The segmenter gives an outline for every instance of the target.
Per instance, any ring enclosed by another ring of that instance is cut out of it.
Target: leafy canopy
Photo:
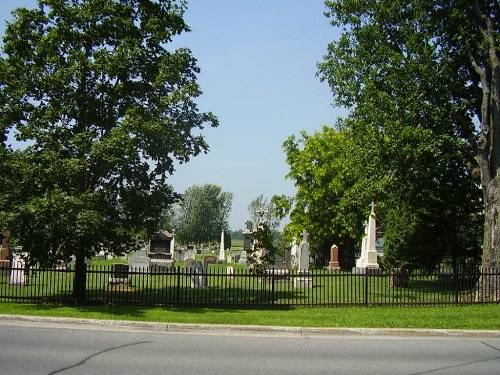
[[[186,244],[200,244],[220,241],[221,232],[228,229],[228,221],[232,206],[233,194],[229,192],[224,192],[220,186],[213,184],[204,184],[202,185],[194,185],[186,189],[182,196],[182,200],[177,207],[174,217],[172,221],[176,232],[176,237],[179,242]]]
[[[2,152],[10,155],[7,189],[1,191],[0,223],[11,230],[34,260],[50,262],[57,257],[89,256],[100,246],[105,246],[118,253],[127,250],[133,233],[145,227],[150,232],[157,228],[161,212],[175,201],[177,196],[167,182],[168,176],[174,172],[175,162],[188,162],[191,157],[209,150],[200,131],[207,125],[217,126],[217,121],[213,114],[200,112],[194,100],[201,92],[195,78],[199,70],[196,60],[187,48],[171,49],[170,43],[174,37],[189,30],[183,19],[185,1],[107,0],[40,0],[36,9],[19,8],[13,12],[13,18],[7,25],[0,62],[0,135],[10,134],[27,147],[15,153],[4,141]]]
[[[330,84],[336,104],[350,107],[350,115],[341,125],[352,141],[353,153],[361,169],[354,187],[364,185],[359,181],[369,182],[370,188],[356,190],[371,192],[371,199],[379,202],[379,212],[385,231],[389,259],[421,263],[426,259],[431,262],[446,255],[477,255],[479,247],[478,234],[481,207],[480,188],[475,178],[478,166],[475,115],[481,116],[481,88],[465,51],[468,42],[475,55],[484,57],[477,26],[473,26],[474,17],[483,12],[485,17],[495,16],[487,11],[494,0],[478,6],[478,2],[453,2],[349,0],[326,1],[333,26],[341,28],[341,37],[328,46],[328,53],[319,65],[319,76]],[[450,17],[456,21],[455,26],[450,23]]]

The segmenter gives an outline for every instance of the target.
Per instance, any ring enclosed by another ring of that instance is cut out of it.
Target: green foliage
[[[174,172],[174,161],[187,162],[192,157],[209,149],[199,132],[207,124],[217,126],[217,119],[210,113],[200,113],[194,101],[201,92],[195,79],[199,69],[189,50],[167,48],[173,37],[189,30],[183,19],[184,3],[172,0],[150,1],[72,1],[40,0],[36,9],[17,8],[6,30],[0,64],[0,135],[12,131],[18,141],[28,141],[25,150],[15,152],[2,148],[3,155],[7,150],[9,173],[0,193],[0,222],[2,227],[9,227],[33,261],[50,263],[57,257],[66,258],[76,253],[78,259],[91,255],[102,245],[117,253],[129,250],[133,234],[144,228],[150,233],[158,228],[161,212],[177,200],[177,196],[167,182],[168,175]]]
[[[464,130],[474,129],[474,121],[469,117],[472,101],[464,81],[457,80],[456,61],[442,56],[433,12],[429,19],[428,2],[368,1],[326,1],[333,24],[343,30],[340,38],[328,46],[328,54],[319,66],[319,76],[331,86],[336,104],[351,108],[348,118],[339,120],[336,130],[326,128],[312,136],[303,134],[299,143],[291,136],[284,145],[290,169],[289,177],[293,179],[298,189],[291,211],[291,224],[287,228],[289,236],[306,228],[311,234],[312,250],[328,247],[335,241],[342,248],[360,240],[370,201],[376,201],[379,235],[384,235],[387,263],[392,264],[430,265],[447,256],[477,256],[480,247],[481,195],[474,171],[477,166],[471,145],[464,141]],[[458,114],[468,121],[457,123]],[[281,199],[282,207],[286,207],[286,200]]]
[[[486,213],[484,220],[483,265],[498,265],[498,226],[493,214],[499,210],[500,147],[497,140],[500,133],[500,117],[497,110],[500,99],[500,74],[498,52],[499,21],[498,0],[448,1],[339,0],[326,2],[333,25],[341,29],[342,36],[328,46],[328,54],[319,66],[321,78],[329,83],[336,103],[352,108],[347,124],[359,145],[365,144],[364,167],[382,183],[377,189],[387,205],[381,205],[387,216],[397,220],[403,237],[418,245],[417,239],[431,240],[433,232],[446,241],[437,240],[434,246],[451,255],[477,254],[481,249],[477,239],[482,210]],[[400,254],[405,241],[394,237],[388,241],[388,246]],[[397,232],[386,227],[386,233],[395,237]],[[429,254],[428,249],[421,247],[422,252]],[[481,176],[479,191],[479,182],[473,179]],[[467,202],[462,208],[457,202]]]
[[[311,234],[309,241],[312,253],[320,257],[327,257],[331,246],[335,243],[345,252],[344,261],[349,257],[351,263],[354,256],[354,245],[362,233],[362,223],[364,219],[365,203],[369,201],[369,195],[370,191],[367,185],[365,190],[352,188],[356,181],[365,182],[360,177],[360,167],[353,158],[351,141],[345,132],[327,127],[323,127],[322,131],[309,136],[304,131],[298,141],[295,136],[289,137],[283,144],[290,170],[287,177],[293,180],[298,193],[292,198],[282,197],[273,197],[281,215],[290,214],[290,223],[284,228],[284,237],[288,242],[300,237],[301,231],[306,230]]]
[[[248,255],[247,261],[249,268],[260,274],[264,274],[269,266],[274,263],[278,250],[278,248],[275,244],[275,238],[274,233],[265,222],[261,222],[253,232],[252,236],[253,246],[251,254]]]
[[[279,227],[280,220],[276,212],[277,209],[273,200],[274,199],[269,200],[262,195],[260,195],[252,200],[248,206],[248,210],[250,215],[250,220],[246,224],[248,229],[252,230],[257,228],[260,218],[259,210],[263,210],[263,218],[267,224],[270,229],[274,231]]]
[[[231,230],[230,229],[229,234],[233,242],[243,241],[244,237],[243,234],[243,230],[239,229],[241,230],[235,230],[237,231]]]
[[[228,229],[228,220],[232,204],[233,194],[228,192],[224,192],[220,186],[212,184],[206,184],[202,185],[194,185],[186,189],[182,197],[182,201],[177,207],[173,221],[177,239],[180,243],[189,244],[198,244],[214,242],[219,242],[222,231]]]

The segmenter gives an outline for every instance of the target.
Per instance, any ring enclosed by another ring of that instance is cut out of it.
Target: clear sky
[[[331,106],[332,96],[327,84],[316,78],[316,65],[326,52],[327,44],[336,38],[335,31],[324,14],[324,0],[189,0],[185,20],[193,31],[178,38],[174,44],[190,48],[200,67],[199,82],[204,93],[197,101],[201,111],[213,111],[219,117],[220,127],[206,129],[203,133],[210,146],[210,154],[197,156],[189,163],[178,167],[170,182],[179,193],[190,186],[208,183],[216,184],[234,195],[230,226],[234,230],[242,229],[249,216],[247,205],[261,193],[269,199],[276,194],[294,195],[295,189],[292,182],[285,178],[288,168],[282,148],[283,141],[291,135],[298,135],[302,129],[312,134],[324,125],[332,125],[342,111]],[[34,7],[37,0],[0,1],[1,33],[5,21],[11,18],[10,11],[17,6]]]

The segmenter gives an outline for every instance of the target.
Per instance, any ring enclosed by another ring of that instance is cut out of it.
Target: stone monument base
[[[353,267],[352,269],[352,273],[355,274],[372,274],[376,275],[384,273],[383,272],[382,268],[381,270],[378,266],[376,267]]]
[[[329,262],[329,264],[328,269],[331,270],[339,270],[341,269],[339,263],[340,262]]]

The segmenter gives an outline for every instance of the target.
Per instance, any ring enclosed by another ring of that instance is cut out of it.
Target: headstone
[[[217,262],[220,263],[225,263],[226,259],[225,258],[225,252],[224,235],[224,231],[222,231],[221,234],[220,245],[219,249],[219,253]]]
[[[11,234],[10,230],[3,230],[2,237],[0,253],[0,268],[2,268],[6,269],[10,268],[10,256],[9,245],[9,241]]]
[[[172,236],[170,243],[170,253],[173,257],[173,255],[175,251],[175,232],[174,232],[171,234]]]
[[[59,259],[61,260],[57,260],[56,265],[56,270],[61,271],[65,271],[67,268],[67,263],[63,260]]]
[[[301,242],[298,247],[298,276],[294,280],[294,286],[297,288],[313,288],[313,283],[312,278],[308,277],[309,271],[309,264],[310,260],[309,251],[309,246],[308,239],[309,233],[303,230],[302,234],[303,238]]]
[[[247,254],[246,250],[242,250],[238,263],[241,264],[242,264],[246,265],[247,263]]]
[[[184,268],[188,270],[192,269],[194,266],[196,262],[195,261],[193,258],[186,258],[184,262]]]
[[[208,282],[207,269],[203,264],[202,262],[198,261],[194,261],[191,266],[190,272],[191,280],[191,288],[205,288],[208,286]]]
[[[151,258],[147,257],[145,249],[142,249],[133,253],[129,258],[128,262],[129,268],[129,270],[133,272],[148,271],[151,263]]]
[[[252,248],[252,233],[250,230],[246,229],[243,232],[244,241],[243,244],[243,251],[248,252],[246,253],[251,252]]]
[[[298,267],[298,246],[296,242],[296,241],[295,237],[294,240],[292,242],[291,251],[290,249],[291,259],[291,267],[295,269],[296,268]]]
[[[352,270],[357,273],[365,273],[367,269],[374,270],[378,270],[379,266],[377,261],[376,240],[376,216],[374,211],[375,207],[375,203],[372,203],[371,212],[369,216],[368,222],[365,227],[365,236],[363,237],[362,244],[361,255],[357,260],[355,269]]]
[[[291,268],[291,254],[290,250],[286,250],[281,254],[277,254],[275,257],[274,262],[275,263],[271,266],[276,269],[285,269],[290,270]]]
[[[11,271],[10,280],[10,284],[15,285],[28,285],[29,280],[26,276],[26,260],[25,262],[26,253],[22,253],[22,249],[16,249],[18,250],[13,252],[13,257]]]
[[[308,271],[309,269],[309,263],[310,259],[309,252],[309,247],[308,238],[309,234],[305,231],[302,232],[303,238],[298,248],[298,270],[301,271]]]
[[[113,264],[111,270],[111,275],[109,279],[109,283],[112,284],[123,284],[128,285],[129,283],[129,266],[126,264]]]
[[[226,274],[227,274],[229,279],[233,279],[234,271],[234,267],[230,266],[228,266],[226,270]]]
[[[100,252],[96,254],[96,257],[95,255],[96,260],[105,260],[106,258],[106,254],[104,250],[100,250],[102,251],[98,251]]]
[[[337,245],[335,244],[333,244],[330,250],[331,250],[330,255],[330,260],[329,264],[328,269],[333,270],[339,270],[340,268],[339,262],[338,259],[338,255],[339,249]]]
[[[187,259],[194,260],[196,256],[196,250],[194,249],[189,249],[191,250],[186,250],[184,253],[184,261],[189,260]]]
[[[203,259],[206,264],[213,264],[217,263],[217,259],[215,255],[204,255]]]

